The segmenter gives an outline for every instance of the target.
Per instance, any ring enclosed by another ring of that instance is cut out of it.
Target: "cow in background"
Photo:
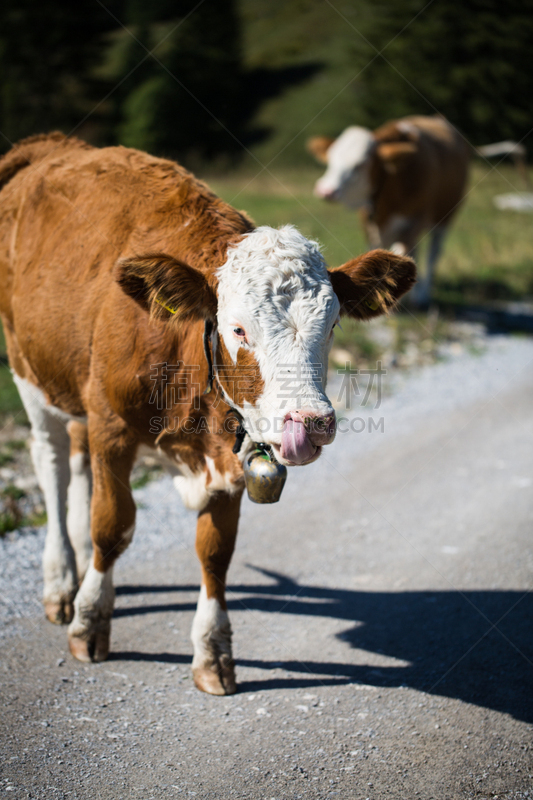
[[[358,126],[350,126],[335,140],[324,137],[314,137],[307,142],[308,150],[321,162],[327,164],[327,171],[315,184],[315,194],[324,199],[338,201],[353,209],[359,208],[370,248],[385,247],[399,254],[416,255],[416,246],[425,230],[430,232],[426,274],[413,290],[415,303],[422,306],[429,302],[435,269],[447,229],[465,194],[471,148],[461,135],[442,117],[413,116],[386,123],[374,132]]]

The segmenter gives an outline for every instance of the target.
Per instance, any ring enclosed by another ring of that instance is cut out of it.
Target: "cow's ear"
[[[393,308],[403,294],[411,289],[416,279],[416,269],[414,261],[408,257],[396,255],[389,251],[378,248],[348,262],[342,266],[328,271],[330,279],[341,306],[341,314],[361,320],[369,319],[387,312]]]
[[[399,142],[384,142],[377,145],[376,152],[377,156],[381,159],[386,170],[391,173],[395,173],[406,158],[417,152],[418,148],[416,143],[411,141],[403,141]]]
[[[329,148],[335,140],[333,138],[322,136],[315,136],[307,140],[306,145],[306,150],[310,153],[321,163],[326,164],[328,163],[327,156],[327,152]]]
[[[204,274],[184,263],[168,255],[156,253],[125,258],[118,261],[114,269],[114,277],[125,293],[147,310],[153,318],[168,319],[172,317],[182,320],[215,320],[217,311],[217,301],[216,292]]]

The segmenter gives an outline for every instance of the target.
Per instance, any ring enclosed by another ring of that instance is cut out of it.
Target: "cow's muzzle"
[[[330,201],[334,201],[338,200],[339,194],[339,190],[335,189],[324,188],[318,184],[316,184],[313,191],[314,195],[324,200]]]
[[[304,409],[297,411],[293,411],[287,414],[284,422],[280,448],[274,447],[275,452],[282,462],[288,465],[303,465],[313,462],[319,457],[322,447],[332,442],[335,437],[336,427],[335,414],[333,410],[329,414],[321,415],[309,410]]]

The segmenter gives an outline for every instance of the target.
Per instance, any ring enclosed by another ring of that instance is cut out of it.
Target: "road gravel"
[[[345,413],[345,429],[314,466],[292,469],[280,503],[266,508],[244,501],[237,549],[230,570],[228,595],[239,684],[239,694],[224,699],[199,693],[191,683],[189,634],[198,591],[199,568],[194,551],[195,515],[183,510],[169,478],[154,482],[135,493],[139,509],[136,539],[116,567],[117,599],[110,660],[100,665],[82,665],[68,655],[65,630],[45,622],[40,602],[43,531],[12,533],[0,542],[0,616],[2,623],[0,678],[1,794],[15,798],[173,798],[271,800],[338,798],[342,800],[445,800],[459,798],[533,798],[533,649],[532,636],[533,340],[493,337],[482,354],[464,354],[389,383],[385,375],[383,398]],[[334,376],[330,396],[342,395],[342,376]]]

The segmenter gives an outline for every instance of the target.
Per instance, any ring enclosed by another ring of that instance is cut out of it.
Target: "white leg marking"
[[[70,483],[68,489],[68,497],[67,528],[70,541],[74,549],[77,568],[78,581],[81,582],[89,566],[93,550],[90,531],[90,507],[92,484],[92,475],[88,454],[79,452],[70,457]]]
[[[228,614],[221,607],[217,599],[207,597],[205,585],[202,585],[197,608],[192,627],[191,638],[194,647],[193,670],[201,668],[208,668],[217,663],[221,656],[231,660],[232,655],[231,644],[231,629]]]
[[[441,253],[444,239],[447,231],[446,227],[438,226],[434,228],[428,253],[427,268],[427,273],[425,283],[425,294],[423,298],[424,302],[429,302],[431,295],[436,265]]]
[[[447,231],[446,226],[436,226],[433,230],[427,257],[427,269],[426,274],[415,286],[413,292],[414,303],[422,306],[430,303],[436,265],[442,250],[443,241]]]
[[[33,437],[31,452],[38,480],[45,498],[48,521],[43,561],[44,579],[44,603],[56,603],[69,602],[73,599],[77,586],[75,558],[67,533],[66,518],[66,507],[67,489],[69,482],[69,438],[62,412],[48,405],[42,392],[27,381],[14,374],[14,379],[31,423]]]
[[[393,243],[390,248],[391,252],[399,256],[405,256],[407,252],[407,249],[404,243],[398,241]]]
[[[74,602],[75,613],[74,618],[69,627],[69,636],[87,638],[91,635],[102,620],[108,623],[113,612],[115,594],[113,584],[113,568],[108,569],[105,573],[99,572],[91,562],[88,568],[82,584]]]

